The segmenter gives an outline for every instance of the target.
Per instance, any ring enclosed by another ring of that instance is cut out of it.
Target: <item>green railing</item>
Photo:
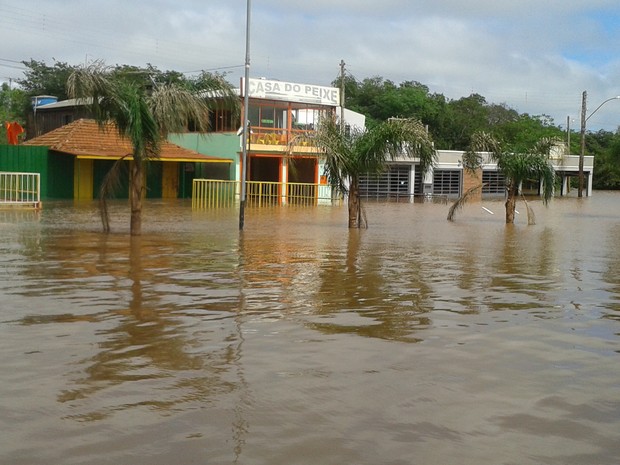
[[[288,205],[299,205],[312,206],[322,203],[328,203],[332,202],[330,186],[310,183],[286,183],[276,182],[246,181],[246,205],[260,207],[265,206]],[[229,207],[234,206],[239,202],[240,192],[240,182],[204,179],[193,179],[192,207],[198,209]]]
[[[22,206],[34,208],[40,208],[41,204],[40,199],[40,173],[0,172],[0,206]]]

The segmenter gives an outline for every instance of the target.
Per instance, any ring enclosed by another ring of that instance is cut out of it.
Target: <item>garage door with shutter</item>
[[[391,165],[386,171],[377,176],[373,176],[365,175],[360,177],[360,195],[365,198],[374,198],[379,199],[403,197],[404,198],[409,197],[410,187],[410,165]]]
[[[461,170],[452,170],[436,169],[433,174],[433,194],[442,195],[449,195],[456,196],[460,195],[461,179]]]

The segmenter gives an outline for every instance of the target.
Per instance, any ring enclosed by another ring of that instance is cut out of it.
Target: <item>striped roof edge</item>
[[[94,119],[79,119],[47,133],[24,142],[22,145],[45,146],[54,151],[75,156],[79,158],[106,159],[117,159],[127,155],[131,156],[133,149],[128,138],[120,136],[111,122],[102,127]],[[231,163],[232,160],[219,158],[201,154],[166,141],[162,141],[160,148],[159,160],[166,161],[210,162]]]

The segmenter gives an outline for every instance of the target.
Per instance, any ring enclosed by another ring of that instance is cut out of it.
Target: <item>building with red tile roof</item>
[[[93,119],[79,119],[27,141],[22,145],[47,147],[51,153],[74,157],[73,168],[72,179],[74,186],[74,199],[91,199],[95,197],[101,180],[116,160],[126,157],[127,163],[131,162],[132,145],[128,138],[119,135],[113,124],[101,126]],[[219,179],[228,179],[231,164],[233,160],[209,156],[174,144],[164,139],[161,143],[159,156],[149,161],[149,177],[147,177],[147,191],[150,197],[174,198],[191,196],[191,181],[197,176]]]

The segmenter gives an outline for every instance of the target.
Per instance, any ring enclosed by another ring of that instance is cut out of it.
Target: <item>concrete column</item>
[[[281,184],[281,204],[286,206],[287,200],[287,195],[288,173],[288,166],[287,159],[283,157],[280,164],[281,168],[280,176]]]
[[[414,202],[415,187],[415,166],[416,166],[413,162],[410,166],[410,173],[409,194],[409,200],[410,202]]]
[[[562,175],[561,180],[561,190],[560,195],[563,196],[568,194],[568,180],[570,179],[568,176],[564,175]]]

